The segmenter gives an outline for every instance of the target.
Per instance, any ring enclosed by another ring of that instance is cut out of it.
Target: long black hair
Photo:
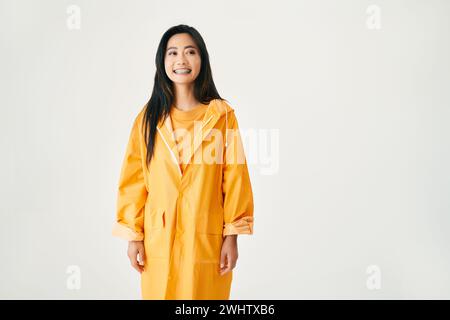
[[[170,109],[174,100],[174,93],[173,82],[170,80],[165,71],[165,53],[169,39],[175,34],[186,33],[190,35],[200,51],[201,65],[200,71],[194,83],[194,96],[200,103],[207,104],[214,99],[219,99],[224,100],[220,96],[215,86],[210,65],[209,57],[205,43],[199,32],[194,28],[188,25],[180,24],[169,29],[164,33],[158,47],[155,60],[156,69],[152,94],[146,105],[143,119],[143,123],[145,143],[147,147],[146,165],[149,166],[153,153],[158,122],[165,119],[170,113]]]

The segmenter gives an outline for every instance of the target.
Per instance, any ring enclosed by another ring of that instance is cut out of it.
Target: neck
[[[174,104],[177,109],[184,111],[188,111],[194,109],[199,103],[200,102],[196,100],[194,96],[193,84],[176,84],[175,87],[175,93]]]

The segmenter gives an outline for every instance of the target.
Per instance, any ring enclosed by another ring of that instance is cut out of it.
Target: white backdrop
[[[363,299],[450,298],[450,199],[450,127],[450,51],[449,2],[444,0],[246,1],[122,1],[0,0],[1,171],[0,202],[0,298],[50,299],[140,299],[139,274],[132,269],[126,257],[126,243],[111,236],[120,168],[133,119],[151,95],[156,49],[163,32],[181,22],[195,27],[202,35],[208,47],[214,79],[220,94],[235,108],[242,132],[255,132],[259,148],[245,141],[247,150],[258,150],[249,161],[255,204],[254,236],[239,236],[239,261],[234,273],[231,299],[307,299],[314,298]]]

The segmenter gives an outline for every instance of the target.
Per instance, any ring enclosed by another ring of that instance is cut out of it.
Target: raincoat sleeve
[[[144,239],[144,210],[148,192],[145,183],[143,166],[145,158],[141,146],[142,135],[140,133],[140,118],[138,114],[134,121],[122,165],[118,187],[116,214],[116,222],[114,226],[112,235],[130,241],[139,241]]]
[[[227,130],[226,138],[228,145],[226,148],[223,172],[222,188],[224,203],[224,221],[223,236],[237,234],[253,234],[253,212],[254,210],[252,189],[244,150],[238,124],[234,111],[228,116],[229,120],[229,130]]]

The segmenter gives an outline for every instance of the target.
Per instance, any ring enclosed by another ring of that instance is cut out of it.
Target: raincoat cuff
[[[112,233],[113,236],[118,237],[125,240],[132,241],[141,241],[144,239],[144,235],[145,234],[136,232],[130,228],[123,225],[117,222],[116,222],[113,228]]]
[[[224,236],[228,235],[237,234],[253,234],[253,222],[254,220],[252,216],[247,216],[234,222],[225,224],[224,226],[223,233]]]

